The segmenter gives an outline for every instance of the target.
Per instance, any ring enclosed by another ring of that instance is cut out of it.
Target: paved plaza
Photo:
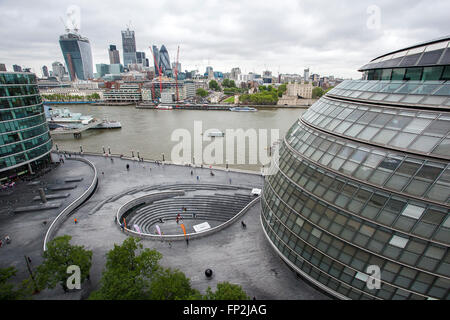
[[[161,263],[164,267],[177,268],[186,274],[191,280],[192,286],[204,293],[208,286],[214,288],[218,282],[227,281],[241,285],[248,295],[257,299],[330,299],[294,274],[276,254],[265,237],[260,222],[260,203],[258,202],[237,221],[226,228],[210,235],[200,238],[190,239],[188,246],[185,241],[172,241],[170,245],[167,241],[142,240],[144,247],[157,249],[163,256]],[[90,283],[85,284],[81,292],[64,294],[61,288],[45,291],[35,296],[35,299],[78,299],[87,297],[90,291],[97,288],[106,259],[105,254],[116,244],[121,244],[127,236],[114,221],[117,208],[125,202],[146,193],[142,190],[152,186],[165,185],[212,184],[262,188],[263,182],[261,175],[222,170],[213,170],[214,176],[210,174],[210,168],[192,168],[188,166],[167,165],[90,155],[82,156],[93,163],[97,169],[99,182],[95,193],[66,220],[58,229],[54,236],[68,235],[72,236],[72,243],[82,245],[93,251]],[[90,185],[94,176],[93,169],[84,162],[67,160],[50,172],[38,179],[41,187],[59,185],[63,185],[65,180],[81,178],[84,180],[69,183],[78,185],[74,189],[62,190],[58,193],[71,193],[67,198],[51,200],[47,203],[58,201],[62,203],[59,208],[19,213],[12,213],[15,208],[40,203],[31,199],[38,196],[38,185],[30,185],[30,182],[19,182],[8,199],[8,209],[3,206],[0,215],[0,236],[10,235],[12,243],[0,248],[0,267],[14,266],[19,270],[18,278],[23,279],[27,274],[24,256],[31,256],[34,266],[40,264],[45,233],[51,221],[72,201],[82,194]],[[207,268],[213,269],[213,277],[209,279],[205,277],[204,272]],[[243,219],[247,226],[244,230],[240,223]]]

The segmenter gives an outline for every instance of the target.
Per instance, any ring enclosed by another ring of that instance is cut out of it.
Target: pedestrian
[[[229,183],[231,184],[232,183],[232,179],[230,177],[229,179]]]
[[[0,240],[0,249],[2,247],[3,243],[1,239]]]
[[[113,158],[111,156],[110,161],[111,159],[111,163],[113,163]]]
[[[75,217],[74,222],[76,225],[77,223],[77,219]]]
[[[43,225],[44,227],[47,223],[47,221],[43,221]]]
[[[102,170],[102,176],[104,176],[104,172]]]
[[[241,221],[241,224],[244,229],[246,228],[246,225],[244,221]]]
[[[190,239],[186,238],[186,244],[189,245],[189,240]]]
[[[129,170],[129,164],[126,164],[126,168],[128,172]]]
[[[192,177],[193,174],[193,170],[192,169],[190,173]]]
[[[32,259],[28,256],[27,255],[27,259],[30,264],[32,263]]]
[[[168,243],[170,248],[172,248],[172,244],[170,240]]]
[[[122,231],[124,231],[124,223],[120,223],[122,224],[120,226]]]
[[[10,239],[9,235],[6,235],[5,240],[6,244],[10,244],[11,243],[11,239]]]
[[[199,176],[197,176],[197,182],[199,180]]]

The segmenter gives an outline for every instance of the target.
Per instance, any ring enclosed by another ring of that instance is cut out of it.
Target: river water
[[[164,153],[164,159],[180,163],[194,161],[199,165],[199,151],[201,156],[206,151],[215,157],[216,165],[225,166],[227,159],[230,167],[258,171],[264,162],[264,158],[258,155],[262,152],[268,154],[267,147],[277,135],[282,138],[295,121],[306,109],[295,108],[291,109],[261,109],[256,112],[244,112],[185,110],[165,110],[137,109],[133,106],[57,105],[53,109],[67,107],[72,112],[79,112],[85,115],[91,115],[96,118],[121,121],[122,129],[104,129],[83,131],[81,139],[76,139],[71,135],[53,137],[54,142],[60,150],[80,152],[80,144],[85,152],[92,152],[103,153],[103,146],[107,152],[109,146],[112,153],[131,157],[132,151],[145,159],[161,160]],[[231,139],[231,135],[226,135],[233,129],[235,133],[237,129],[255,133],[259,142],[246,137],[244,145],[245,153],[245,160],[239,160],[237,155],[243,152],[239,147],[238,138],[234,139],[234,157],[227,144]],[[215,129],[226,132],[225,137],[217,137],[201,142],[202,139],[207,139],[207,132],[202,136],[198,135],[200,126],[203,132],[208,129]],[[178,150],[182,147],[191,151],[174,153],[174,149]],[[203,164],[209,164],[207,156],[203,155]],[[220,143],[224,146],[221,151]],[[186,161],[179,160],[180,157]]]

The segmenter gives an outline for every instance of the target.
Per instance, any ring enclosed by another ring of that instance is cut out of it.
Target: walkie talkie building
[[[311,106],[290,128],[279,147],[279,162],[272,174],[266,176],[263,192],[261,222],[268,240],[283,260],[298,274],[337,298],[348,299],[450,299],[450,219],[449,215],[450,199],[450,36],[385,54],[360,68],[363,80],[344,81]]]

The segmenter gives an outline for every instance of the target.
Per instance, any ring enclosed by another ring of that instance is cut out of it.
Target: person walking
[[[74,223],[77,224],[77,222],[78,222],[76,218],[74,218]]]
[[[9,235],[6,235],[5,240],[6,244],[10,244],[11,243],[11,239],[10,239]]]
[[[190,239],[186,238],[186,243],[188,247],[189,244],[189,240]]]
[[[126,164],[126,170],[129,171],[129,164]]]

